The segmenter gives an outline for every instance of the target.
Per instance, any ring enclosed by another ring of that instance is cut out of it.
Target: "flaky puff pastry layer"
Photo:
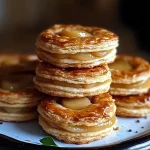
[[[111,73],[108,67],[109,66],[105,64],[100,66],[88,69],[87,68],[83,69],[71,68],[62,69],[54,66],[50,64],[41,62],[42,63],[39,63],[36,69],[36,75],[40,76],[38,77],[44,77],[42,78],[48,79],[62,81],[69,83],[78,84],[88,84],[92,83],[103,82],[109,79],[111,79]]]
[[[43,94],[42,94],[35,89],[33,88],[28,88],[30,89],[25,89],[21,91],[13,92],[8,91],[0,89],[0,120],[5,121],[17,121],[15,122],[21,121],[25,121],[29,120],[34,119],[37,117],[37,112],[36,108],[40,101],[40,100],[43,96]]]
[[[21,73],[1,75],[0,82],[1,87],[0,88],[0,120],[5,121],[25,121],[29,120],[34,119],[37,117],[37,110],[36,108],[39,103],[40,100],[43,96],[44,95],[34,88],[33,81],[33,75],[29,73],[23,73],[25,72]]]
[[[55,97],[48,97],[41,101],[41,103],[38,107],[38,111],[40,115],[39,120],[39,122],[42,127],[46,132],[67,143],[74,143],[79,144],[88,143],[102,138],[103,137],[108,135],[113,129],[116,125],[117,121],[115,116],[116,108],[114,101],[111,96],[107,93],[99,95],[98,96],[90,97],[91,103],[86,107],[82,109],[76,110],[64,107],[61,103],[61,98]]]
[[[16,107],[14,110],[9,108],[4,108],[7,110],[0,110],[0,119],[1,121],[16,122],[22,122],[31,120],[36,119],[38,115],[36,109],[36,107],[35,107],[33,108],[32,109],[32,110],[28,108],[20,108],[16,109]]]
[[[113,63],[109,65],[110,69],[112,73],[112,83],[129,84],[135,83],[143,81],[146,81],[150,76],[150,63],[145,60],[139,57],[136,57],[124,55],[117,55],[117,57]]]
[[[42,92],[53,96],[68,97],[78,97],[91,96],[101,94],[106,92],[109,90],[111,82],[111,73],[107,65],[104,65],[97,67],[89,69],[61,69],[46,63],[40,63],[37,67],[36,72],[36,76],[34,79],[35,86],[38,90]]]
[[[114,128],[115,128],[118,126],[117,117],[114,124],[110,127],[103,130],[102,130],[95,132],[91,132],[85,133],[87,132],[81,133],[74,133],[66,131],[62,129],[59,129],[51,127],[40,115],[39,117],[39,123],[46,132],[51,135],[55,137],[59,140],[64,141],[65,143],[82,144],[87,144],[97,140],[99,140],[105,137],[110,135]]]
[[[112,63],[115,60],[116,56],[116,51],[118,50],[114,49],[105,51],[89,53],[84,52],[86,53],[69,54],[54,54],[47,51],[41,49],[37,49],[37,54],[39,58],[40,59],[44,61],[54,65],[58,67],[65,68],[73,67],[78,68],[90,68],[104,64]]]
[[[150,89],[149,92],[145,94],[132,96],[114,96],[115,101],[117,108],[117,115],[123,117],[142,117],[149,116],[150,114]]]
[[[33,80],[33,76],[35,73],[35,69],[38,62],[37,56],[33,55],[9,54],[1,54],[0,57],[0,120],[7,121],[24,121],[33,119],[37,117],[37,114],[36,107],[39,103],[39,101],[43,96],[43,94],[42,94],[34,88]]]
[[[24,72],[34,72],[37,65],[39,61],[36,55],[32,54],[21,54],[9,53],[7,54],[4,53],[0,54],[0,75],[3,74],[9,73]]]
[[[115,34],[105,29],[96,27],[89,27],[78,25],[63,25],[59,24],[61,25],[55,25],[42,32],[37,39],[36,46],[37,44],[37,47],[49,52],[59,54],[72,54],[88,52],[94,52],[106,50],[110,50],[116,48],[118,45],[118,36]],[[90,34],[92,35],[88,37],[70,37],[61,35],[61,33],[63,29],[69,29],[75,31],[84,31]]]
[[[145,60],[141,58],[137,57],[128,56],[118,55],[117,58],[114,63],[113,63],[109,65],[112,75],[112,82],[110,90],[110,93],[113,95],[136,95],[144,93],[147,93],[150,87],[150,64]]]
[[[124,96],[129,95],[136,95],[143,94],[148,92],[150,88],[150,77],[148,80],[144,81],[131,84],[119,84],[113,83],[111,84],[110,93],[113,95],[120,95]]]

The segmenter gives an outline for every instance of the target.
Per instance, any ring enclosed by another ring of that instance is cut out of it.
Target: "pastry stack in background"
[[[37,47],[37,55],[42,62],[40,62],[36,69],[36,76],[34,79],[35,87],[43,93],[49,95],[40,102],[42,103],[38,106],[39,118],[39,123],[45,131],[60,140],[62,140],[67,143],[74,143],[79,144],[88,143],[100,139],[105,136],[109,135],[117,123],[116,114],[116,107],[114,101],[109,93],[107,93],[110,87],[111,81],[111,73],[107,64],[113,62],[116,57],[116,49],[118,45],[118,37],[113,33],[105,29],[94,27],[86,27],[78,25],[54,25],[41,33],[38,38],[36,43]]]
[[[111,95],[112,94],[116,104],[117,108],[117,114],[118,116],[127,117],[144,117],[150,115],[150,63],[145,60],[141,58],[123,55],[118,55],[115,61],[111,64],[109,66],[111,70],[112,74],[112,82],[110,90]]]
[[[43,96],[44,95],[34,88],[33,77],[35,74],[35,68],[38,63],[38,60],[36,55],[28,54],[29,55],[17,54],[1,54],[0,57],[0,120],[3,121],[16,121],[14,122],[26,121],[31,120],[37,118],[37,104],[38,106],[40,100]]]

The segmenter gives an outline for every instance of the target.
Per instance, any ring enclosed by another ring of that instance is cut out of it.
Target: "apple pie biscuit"
[[[102,65],[97,67],[86,69],[88,68],[79,69],[75,69],[71,68],[67,69],[58,68],[54,66],[47,63],[41,63],[40,62],[36,69],[36,76],[34,79],[35,86],[38,90],[42,92],[53,96],[68,97],[80,97],[98,95],[106,92],[109,90],[111,82],[111,73],[107,65]]]
[[[103,94],[91,97],[73,98],[48,97],[41,101],[41,103],[38,107],[39,117],[39,123],[46,132],[60,140],[61,140],[67,143],[71,143],[80,144],[89,143],[96,140],[100,139],[108,135],[112,132],[113,128],[117,126],[117,120],[115,115],[116,111],[116,107],[112,98],[108,93],[104,93],[106,94]]]
[[[122,55],[118,55],[116,59],[113,63],[109,65],[112,75],[112,82],[110,90],[110,93],[113,95],[135,95],[145,93],[147,93],[150,87],[150,64],[145,60],[141,58],[137,57],[128,56]]]
[[[116,57],[116,49],[118,46],[118,36],[115,34],[105,29],[96,27],[87,27],[79,25],[54,25],[41,33],[37,39],[36,46],[37,44],[37,54],[39,58],[40,59],[44,61],[62,68],[74,67],[77,68],[91,68],[95,66],[98,66],[102,64],[106,64],[112,62],[113,62]]]
[[[115,101],[117,108],[117,115],[123,117],[142,117],[149,116],[150,114],[150,89],[149,92],[145,94],[140,95],[126,96],[114,96]]]

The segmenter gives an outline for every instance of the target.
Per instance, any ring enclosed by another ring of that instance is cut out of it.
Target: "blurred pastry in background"
[[[2,68],[3,72],[2,71],[0,75],[0,120],[5,121],[25,121],[29,120],[34,119],[37,117],[37,104],[38,106],[40,100],[43,96],[43,94],[38,91],[34,88],[33,79],[34,74],[35,76],[35,68],[38,60],[36,59],[31,59],[33,58],[37,58],[32,55],[30,55],[26,56],[17,54],[18,55],[12,55],[11,59],[11,55],[0,55],[0,71]],[[30,64],[34,64],[34,69],[33,70],[33,65]],[[33,63],[33,61],[36,61],[36,63]]]
[[[136,95],[132,96],[133,95],[127,96],[113,96],[113,97],[115,100],[115,102],[117,106],[117,114],[118,116],[127,117],[142,117],[149,116],[150,114],[150,89],[149,92],[145,94],[140,95]]]
[[[112,82],[110,90],[110,93],[113,95],[136,95],[146,93],[149,91],[150,85],[150,63],[145,60],[141,58],[137,57],[128,56],[122,55],[118,55],[115,61],[109,65],[112,75]]]
[[[137,57],[128,56],[122,55],[118,55],[116,59],[113,63],[109,65],[112,75],[112,82],[110,90],[111,95],[112,94],[116,104],[117,108],[116,114],[119,116],[126,117],[144,117],[150,115],[150,64],[145,60],[141,58]]]
[[[21,72],[25,71],[26,72],[32,72],[30,73],[34,72],[37,65],[39,61],[37,56],[34,54],[20,54],[10,53],[4,54],[6,53],[1,53],[0,56],[0,74],[12,73],[15,72],[15,73],[17,72]]]

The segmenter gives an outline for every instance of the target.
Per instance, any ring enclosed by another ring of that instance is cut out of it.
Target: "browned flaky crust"
[[[126,107],[124,106],[129,107],[127,106],[139,108],[142,107],[147,106],[148,103],[150,107],[150,89],[147,93],[139,95],[135,95],[131,96],[133,95],[127,96],[113,96],[113,97],[115,100],[116,105],[122,106]]]
[[[9,121],[14,122],[22,122],[31,120],[36,119],[38,115],[37,110],[36,112],[34,108],[33,111],[31,111],[24,113],[13,113],[1,112],[0,110],[0,120],[2,121],[6,121],[11,122]]]
[[[13,104],[20,104],[25,103],[23,104],[29,103],[33,103],[38,104],[40,99],[43,98],[44,94],[40,93],[39,91],[34,88],[28,88],[30,89],[25,89],[21,91],[13,92],[8,91],[0,89],[0,102],[5,102],[12,105]]]
[[[146,93],[149,91],[149,88],[134,88],[130,89],[122,88],[116,88],[110,87],[110,90],[109,91],[111,95],[116,95],[120,96],[118,95],[123,96],[134,95],[138,95]]]
[[[93,96],[101,94],[108,92],[108,91],[110,87],[110,83],[109,83],[105,85],[104,84],[102,88],[102,85],[101,88],[98,88],[100,89],[92,92],[89,92],[89,90],[85,92],[86,91],[80,90],[80,93],[74,92],[67,90],[69,91],[64,91],[59,89],[53,88],[53,89],[50,87],[43,85],[43,83],[40,83],[35,80],[34,79],[36,89],[37,89],[41,92],[47,94],[47,95],[56,96],[71,98],[78,98],[88,96]],[[40,84],[40,86],[38,85],[36,84]]]
[[[116,59],[117,60],[124,60],[129,62],[133,68],[131,71],[123,71],[112,69],[111,68],[112,76],[112,82],[115,83],[123,83],[128,84],[133,83],[144,80],[148,79],[150,76],[150,67],[149,62],[148,62],[145,60],[139,57],[136,57],[124,55],[118,55]]]
[[[90,68],[77,69],[79,68],[71,68],[65,69],[59,68],[50,64],[42,62],[40,63],[39,63],[36,69],[36,73],[38,74],[42,73],[40,74],[44,74],[51,75],[49,74],[63,76],[68,76],[73,78],[80,76],[92,76],[92,77],[105,75],[109,70],[108,65],[104,64],[103,65],[92,68],[88,69]]]
[[[110,58],[106,58],[102,57],[101,59],[97,60],[93,60],[92,62],[80,61],[75,63],[65,62],[65,59],[61,59],[62,61],[56,59],[55,61],[51,59],[51,55],[50,57],[49,52],[47,52],[43,50],[44,51],[37,51],[38,58],[43,61],[54,65],[61,68],[92,68],[96,66],[99,66],[104,64],[108,64],[114,62],[114,61],[116,57],[116,53],[111,56]]]
[[[148,93],[139,95],[129,96],[113,96],[114,100],[115,98],[115,103],[117,107],[117,114],[118,116],[127,117],[142,117],[150,115],[150,91],[149,89]]]
[[[96,67],[88,69],[86,68],[79,69],[77,68],[70,68],[62,69],[54,66],[50,64],[41,62],[37,67],[36,69],[36,73],[37,75],[46,79],[50,79],[69,82],[70,83],[76,83],[80,84],[85,83],[91,83],[102,82],[108,79],[110,79],[111,73],[107,65],[106,64]]]
[[[122,117],[129,117],[134,118],[132,117],[136,118],[140,118],[143,117],[150,116],[150,109],[145,108],[143,109],[131,109],[120,107],[118,106],[117,108],[116,115]]]
[[[34,119],[37,117],[37,111],[35,108],[39,103],[40,100],[43,96],[44,95],[37,90],[33,87],[26,87],[13,92],[11,91],[0,88],[0,107],[1,105],[0,112],[0,120],[5,121],[25,121],[29,120]],[[35,69],[38,63],[38,59],[36,55],[30,54],[16,54],[12,53],[14,54],[1,54],[0,57],[0,82],[6,81],[10,79],[14,79],[15,75],[18,81],[18,75],[31,75],[35,74]],[[15,111],[19,109],[27,109],[27,112],[20,112],[22,111],[15,113],[8,110],[11,109]],[[21,80],[24,82],[27,82],[22,80],[27,79],[25,77]],[[31,108],[30,112],[28,109],[30,109]],[[32,82],[32,77],[31,80]]]
[[[37,56],[34,54],[23,54],[15,53],[11,53],[5,54],[7,53],[1,53],[0,56],[0,75],[2,74],[18,72],[34,72],[37,65],[39,61]],[[17,64],[13,64],[9,63],[12,61],[13,63],[13,59],[16,63]],[[8,65],[7,62],[7,61],[9,61]]]
[[[89,69],[85,68],[80,69],[76,68],[70,68],[64,69],[56,67],[50,64],[41,62],[37,67],[36,72],[36,76],[34,79],[35,87],[40,91],[49,95],[55,96],[66,97],[80,97],[98,95],[106,92],[109,90],[111,82],[111,73],[107,65],[104,65],[96,67]],[[56,82],[59,81],[63,83],[65,85],[60,85]],[[90,87],[85,88],[84,86],[88,85]],[[91,85],[94,84],[96,85]]]
[[[7,78],[9,79],[16,75],[23,74],[28,74],[30,75],[35,74],[35,69],[38,63],[38,59],[36,55],[32,54],[28,54],[8,53],[9,54],[2,53],[4,54],[0,54],[0,74],[1,80],[7,80]],[[38,105],[38,101],[44,96],[42,94],[33,87],[34,88],[25,88],[25,89],[14,92],[8,91],[9,90],[0,89],[0,102],[5,102],[9,104],[24,103],[28,103],[32,102],[35,103],[35,101]],[[14,63],[13,64],[13,59],[16,62]],[[8,65],[7,63],[8,60]],[[12,65],[11,63],[12,61]]]
[[[117,119],[116,119],[114,124],[112,124],[112,126],[108,128],[94,132],[90,132],[78,133],[69,132],[60,128],[54,128],[48,125],[48,123],[41,117],[43,116],[39,116],[39,123],[46,132],[51,135],[62,141],[64,141],[66,143],[83,144],[87,144],[97,140],[99,140],[104,137],[109,135],[112,132],[113,128],[117,127],[118,123],[117,125]]]
[[[69,124],[74,126],[77,125],[85,125],[92,126],[102,122],[109,119],[113,116],[114,116],[116,109],[114,102],[114,101],[109,93],[103,93],[105,94],[98,95],[91,98],[91,100],[92,104],[81,110],[75,110],[66,108],[62,106],[59,102],[61,98],[55,97],[47,97],[40,102],[42,103],[38,106],[38,110],[40,114],[42,114],[44,113],[47,117],[55,122],[65,124]]]
[[[80,52],[80,49],[91,49],[91,51],[95,51],[95,50],[93,50],[99,46],[100,46],[107,50],[108,50],[107,47],[114,45],[116,45],[113,47],[117,47],[118,45],[118,36],[115,34],[105,29],[96,27],[90,27],[78,25],[69,25],[57,24],[53,26],[52,26],[46,30],[41,33],[37,39],[37,43],[36,41],[37,46],[48,50],[52,52],[53,53],[75,53]],[[59,34],[64,28],[68,28],[85,31],[93,35],[90,37],[83,38],[75,37],[68,37],[59,35]],[[62,48],[68,51],[66,51],[66,52],[55,49],[57,47]],[[97,50],[96,51],[100,51],[100,50],[101,49]],[[78,51],[73,51],[76,50]]]

